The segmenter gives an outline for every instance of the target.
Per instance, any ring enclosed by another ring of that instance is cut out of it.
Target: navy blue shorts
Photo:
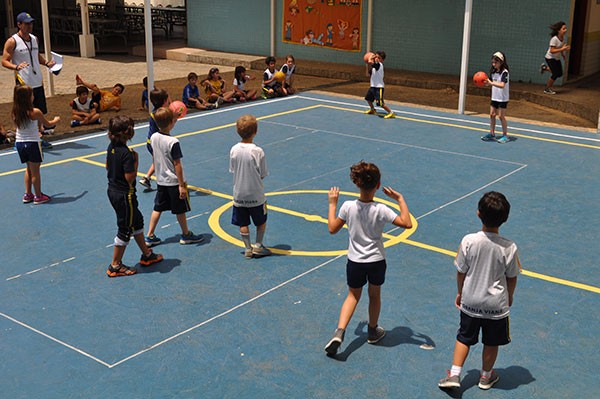
[[[189,200],[189,193],[184,200],[179,198],[179,186],[165,186],[157,185],[157,192],[155,198],[154,211],[161,212],[171,210],[171,213],[176,215],[185,213],[191,211]]]
[[[369,102],[375,102],[376,105],[381,106],[385,105],[384,98],[384,88],[370,87],[365,97],[365,100]]]
[[[510,335],[509,317],[495,320],[491,319],[485,319],[472,317],[461,311],[460,327],[457,334],[456,340],[468,346],[475,345],[478,341],[479,332],[482,331],[482,344],[489,346],[498,346],[505,345],[511,342]]]
[[[368,282],[372,285],[379,286],[383,284],[385,280],[385,274],[387,266],[385,259],[376,262],[360,263],[354,262],[348,259],[346,267],[347,281],[348,286],[352,288],[361,288]]]
[[[492,107],[496,109],[503,108],[501,109],[506,109],[508,104],[508,101],[504,102],[500,102],[492,100],[490,104],[491,106]]]
[[[255,226],[259,226],[267,222],[267,203],[265,202],[264,204],[254,207],[239,207],[233,206],[232,220],[232,224],[241,227],[250,225],[250,218]]]
[[[36,142],[16,142],[16,148],[22,163],[32,162],[33,163],[41,163],[43,160],[43,155],[41,147],[41,143],[36,141]]]

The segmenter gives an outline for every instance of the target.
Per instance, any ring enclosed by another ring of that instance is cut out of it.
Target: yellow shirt
[[[107,91],[101,90],[101,98],[99,103],[100,111],[104,111],[114,107],[121,108],[121,99],[119,96],[115,96],[111,91]]]
[[[205,92],[208,98],[211,94],[215,93],[220,96],[222,95],[222,89],[224,85],[224,81],[222,80],[216,79],[218,80],[207,80],[206,82],[210,87],[206,86],[205,87]],[[211,86],[215,90],[214,91],[210,89]]]

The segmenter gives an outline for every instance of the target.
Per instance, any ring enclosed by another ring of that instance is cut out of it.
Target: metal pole
[[[144,0],[145,28],[146,59],[147,68],[148,86],[148,94],[154,89],[154,79],[153,56],[153,46],[152,29],[151,0]],[[151,114],[152,108],[150,105],[148,109]]]
[[[45,57],[47,61],[51,60],[52,55],[51,54],[50,31],[49,26],[49,17],[47,0],[41,0],[42,21],[43,25],[44,49]],[[49,84],[49,92],[50,96],[54,96],[54,88],[53,75],[48,67],[46,69],[48,82]]]
[[[373,8],[373,4],[374,0],[370,0],[368,1],[367,18],[367,34],[366,47],[366,51],[371,51],[372,47],[372,30]]]
[[[275,30],[276,32],[275,23],[276,19],[275,15],[276,11],[276,0],[271,0],[270,5],[270,55],[275,56],[276,47],[275,44]]]
[[[468,79],[469,48],[470,44],[471,17],[472,15],[472,0],[466,0],[463,31],[463,41],[461,65],[459,95],[458,113],[464,115],[466,95],[466,87]]]

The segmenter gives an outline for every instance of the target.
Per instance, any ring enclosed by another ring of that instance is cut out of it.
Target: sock
[[[241,237],[246,249],[251,249],[250,236],[249,234],[245,234],[241,233]]]
[[[262,243],[264,236],[265,231],[264,229],[260,230],[257,229],[256,236],[256,244],[258,245],[262,245]]]
[[[460,366],[452,365],[450,372],[450,375],[453,376],[458,376],[460,377],[462,371],[462,367]]]
[[[485,378],[490,378],[492,373],[492,370],[488,371],[486,371],[482,369],[481,372],[481,376]]]

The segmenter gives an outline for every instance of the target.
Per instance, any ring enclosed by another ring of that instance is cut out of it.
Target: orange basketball
[[[366,52],[363,58],[365,63],[369,63],[369,62],[374,54],[374,53],[371,52],[367,52],[367,54]]]
[[[475,85],[479,87],[483,87],[488,78],[487,74],[485,72],[479,71],[473,76],[473,81]]]
[[[185,116],[187,112],[187,108],[185,104],[181,101],[176,100],[170,103],[169,107],[173,112],[177,118],[178,119],[179,119]]]

